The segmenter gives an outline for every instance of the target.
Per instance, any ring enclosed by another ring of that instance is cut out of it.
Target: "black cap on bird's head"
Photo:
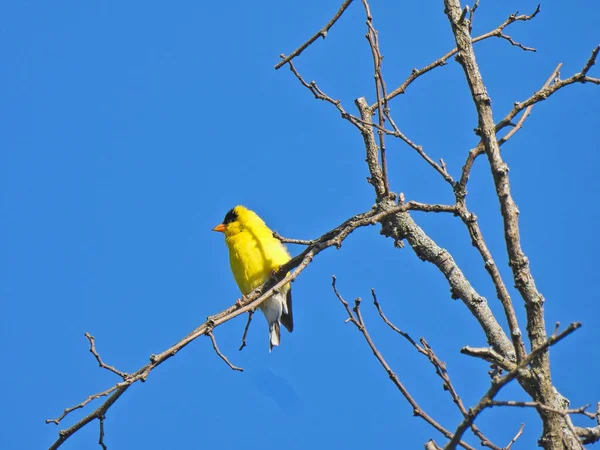
[[[242,205],[237,205],[226,213],[222,223],[213,228],[213,231],[222,232],[229,236],[237,234],[246,229],[260,229],[263,227],[268,230],[264,222],[256,213]]]
[[[222,223],[216,226],[212,229],[212,231],[223,232],[225,232],[226,226],[227,225],[231,223],[236,221],[238,218],[238,214],[236,210],[237,207],[234,207],[227,212],[224,218]]]
[[[222,223],[225,225],[226,225],[237,220],[238,216],[237,212],[235,207],[233,208],[227,212]]]

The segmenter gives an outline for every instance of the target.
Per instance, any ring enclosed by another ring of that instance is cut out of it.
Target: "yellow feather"
[[[223,232],[229,252],[230,266],[235,279],[242,294],[247,295],[253,290],[267,281],[271,273],[290,260],[290,256],[285,247],[279,240],[273,237],[273,233],[256,213],[242,206],[238,205],[226,214],[222,224],[217,225],[213,230]],[[291,333],[293,330],[293,321],[291,288],[288,282],[280,291],[273,294],[259,305],[259,309],[263,312],[269,326],[269,350],[281,344],[280,323]]]
[[[283,264],[290,260],[290,256],[286,249],[279,240],[273,237],[273,233],[256,213],[242,206],[236,206],[234,210],[238,219],[226,225],[225,232],[226,242],[229,252],[231,269],[242,294],[246,295],[266,281],[272,271],[276,270]],[[289,285],[284,286],[284,292],[289,289]]]

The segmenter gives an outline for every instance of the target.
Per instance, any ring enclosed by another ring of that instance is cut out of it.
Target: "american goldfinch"
[[[284,245],[277,239],[273,237],[273,233],[256,213],[243,206],[239,205],[228,211],[222,223],[214,227],[213,231],[224,233],[232,272],[242,295],[248,295],[252,290],[266,282],[273,272],[291,259]],[[280,324],[284,325],[289,332],[293,332],[293,321],[291,287],[288,282],[279,291],[260,304],[259,308],[265,316],[269,327],[270,337],[269,351],[280,344]]]

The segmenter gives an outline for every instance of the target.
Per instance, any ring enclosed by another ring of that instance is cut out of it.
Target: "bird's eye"
[[[231,210],[227,212],[223,221],[223,224],[227,225],[228,224],[233,222],[237,220],[238,217],[236,211],[235,213],[235,209],[231,209]]]

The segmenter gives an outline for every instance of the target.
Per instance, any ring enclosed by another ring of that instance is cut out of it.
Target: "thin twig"
[[[332,285],[335,295],[342,304],[348,315],[346,323],[351,322],[360,331],[371,350],[394,384],[413,409],[413,415],[420,417],[449,439],[452,437],[451,432],[446,429],[426,413],[421,408],[402,383],[397,375],[391,368],[377,348],[369,334],[365,325],[360,308],[361,299],[357,298],[354,303],[354,307],[351,309],[349,304],[341,295],[338,291],[336,285],[336,277],[332,276]],[[468,450],[475,450],[470,445],[463,441],[459,441],[459,445]]]
[[[254,312],[253,310],[249,310],[248,313],[248,318],[243,333],[241,346],[239,347],[239,351],[241,351],[246,345],[246,339],[250,324],[251,323]]]
[[[371,289],[374,304],[380,316],[389,327],[409,341],[416,349],[420,353],[425,355],[434,367],[438,376],[444,381],[444,389],[450,393],[453,401],[457,406],[464,418],[468,413],[460,397],[454,387],[447,372],[445,363],[440,360],[424,338],[420,339],[421,345],[417,344],[407,333],[402,331],[389,320],[383,311],[378,300],[374,289]],[[471,427],[473,432],[480,440],[482,445],[497,450],[502,450],[494,444],[488,439],[483,434],[473,423]]]
[[[454,185],[454,181],[451,175],[447,171],[445,163],[441,160],[440,164],[437,163],[425,153],[422,146],[416,144],[406,137],[400,130],[396,124],[393,120],[390,114],[388,109],[386,109],[386,115],[388,119],[394,130],[395,131],[389,133],[399,138],[407,144],[412,148],[432,167],[452,186]],[[385,132],[386,130],[382,130]]]
[[[475,1],[474,5],[470,8],[469,15],[469,32],[473,31],[472,30],[474,17],[474,14],[477,9],[479,5],[479,0],[475,0]]]
[[[534,104],[532,104],[527,107],[517,123],[509,132],[498,141],[498,144],[501,145],[508,141],[519,129],[521,129],[524,122],[531,112]],[[548,78],[540,90],[544,89],[550,85],[555,80],[559,73],[562,63],[559,63]]]
[[[119,383],[106,390],[96,394],[91,395],[84,400],[80,403],[72,407],[65,408],[63,412],[60,416],[55,419],[46,419],[45,423],[53,423],[58,425],[67,415],[76,410],[82,408],[87,405],[91,401],[101,397],[107,396],[127,383]]]
[[[518,47],[525,51],[535,52],[538,51],[534,48],[525,46],[516,41],[510,36],[503,34],[505,33],[501,33],[497,36],[504,39],[511,43],[511,45]]]
[[[387,95],[386,100],[388,101],[397,96],[404,93],[409,85],[414,81],[421,76],[437,67],[445,65],[447,60],[457,53],[457,48],[455,48],[428,65],[420,69],[413,69],[410,75],[402,84]],[[496,28],[472,39],[473,44],[474,43],[493,37],[500,37],[504,29],[516,21],[527,21],[533,19],[540,11],[540,5],[538,5],[536,9],[532,14],[526,15],[520,15],[512,14],[501,24]],[[374,110],[378,107],[377,102],[370,107]]]
[[[297,244],[300,245],[310,245],[314,243],[314,241],[310,240],[292,239],[283,237],[276,232],[273,232],[273,237],[274,237],[279,240],[283,243]]]
[[[382,130],[385,128],[385,116],[389,111],[387,103],[386,89],[384,79],[381,70],[381,65],[383,58],[380,51],[378,39],[378,32],[374,27],[369,5],[367,0],[362,0],[365,11],[368,30],[366,35],[371,51],[373,63],[373,71],[377,101],[378,125],[378,133],[382,172],[385,191],[385,195],[390,193],[388,177],[386,152],[385,141],[385,135]],[[384,116],[383,111],[387,111]]]
[[[453,401],[461,413],[463,417],[468,417],[468,412],[452,383],[446,368],[446,364],[440,360],[423,337],[420,341],[426,351],[425,354],[435,369],[437,375],[444,381],[444,389],[448,391]],[[471,423],[470,427],[474,435],[478,437],[482,445],[495,450],[503,450],[491,442],[479,429],[474,423]]]
[[[390,328],[410,342],[411,345],[420,353],[427,355],[426,350],[422,347],[407,333],[401,330],[395,325],[390,321],[384,313],[378,301],[375,290],[372,287],[371,292],[373,298],[373,302],[379,314],[382,319]]]
[[[590,419],[594,419],[597,417],[596,413],[592,413],[586,410],[590,405],[585,405],[581,407],[573,409],[569,409],[563,410],[564,409],[554,408],[543,404],[539,402],[513,401],[500,401],[492,400],[488,407],[500,406],[515,407],[530,407],[534,408],[541,409],[559,414],[563,416],[576,414],[580,415],[584,415]]]
[[[221,353],[217,345],[216,340],[212,332],[213,331],[208,331],[205,333],[211,340],[213,348],[217,354],[232,370],[237,371],[243,372],[245,370],[244,369],[236,366],[231,363],[224,354]]]
[[[344,12],[352,2],[354,0],[346,0],[339,9],[329,22],[320,30],[316,33],[303,44],[295,50],[288,56],[280,55],[284,59],[275,65],[275,70],[277,70],[297,56],[298,56],[308,47],[320,37],[325,38],[329,30],[336,22],[340,18]]]
[[[496,126],[496,132],[512,124],[512,119],[521,111],[541,101],[545,100],[560,89],[571,84],[578,82],[591,82],[596,84],[600,84],[600,79],[591,78],[586,75],[591,67],[596,63],[596,59],[600,50],[600,45],[594,48],[590,57],[586,62],[581,71],[564,80],[557,79],[553,77],[550,83],[546,82],[545,86],[539,90],[526,100],[522,102],[516,102],[513,108]]]
[[[519,429],[516,434],[507,445],[505,448],[505,450],[510,450],[510,449],[512,446],[519,438],[523,433],[523,432],[525,425],[526,424],[522,423]]]
[[[516,369],[516,364],[503,356],[491,348],[474,348],[466,346],[466,347],[461,348],[460,352],[463,354],[483,359],[488,362],[497,365],[503,369],[509,371]]]
[[[291,72],[293,73],[303,86],[310,90],[316,99],[325,101],[335,106],[338,110],[343,118],[347,120],[355,126],[361,131],[363,130],[361,120],[346,112],[342,105],[340,100],[336,100],[324,93],[317,85],[315,81],[307,82],[304,79],[296,69],[293,63],[289,60],[288,64]]]
[[[129,375],[126,373],[120,371],[114,367],[104,363],[101,358],[95,347],[95,338],[87,332],[83,335],[89,340],[90,346],[89,351],[93,354],[99,365],[99,367],[103,368],[109,371],[114,373],[119,376],[125,381]]]
[[[520,107],[521,103],[516,103],[514,109],[496,125],[496,132],[498,132],[507,126],[513,127],[505,136],[498,140],[498,145],[502,145],[508,141],[514,134],[522,128],[524,122],[530,114],[535,102],[528,105],[519,120],[515,125],[512,120],[520,110],[520,108],[517,112],[516,108]],[[469,151],[467,158],[463,167],[461,177],[458,185],[455,190],[466,196],[466,187],[474,161],[481,155],[485,153],[485,147],[481,141],[476,147]],[[535,96],[551,85],[553,81],[557,82],[557,77],[562,66],[562,63],[559,63],[550,76],[539,90],[533,95]],[[540,101],[546,99],[540,97]]]
[[[102,450],[107,450],[107,447],[104,442],[104,424],[105,416],[100,416],[99,419],[99,439],[98,441],[99,445],[104,449]]]
[[[600,46],[599,44],[592,52],[592,54],[590,58],[589,58],[581,72],[581,75],[586,76],[588,72],[591,68],[594,64],[595,65],[598,54],[600,51]]]

